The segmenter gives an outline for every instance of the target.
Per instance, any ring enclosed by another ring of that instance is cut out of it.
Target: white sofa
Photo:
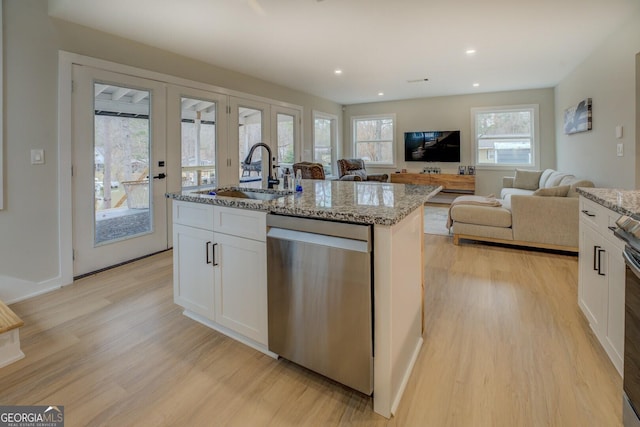
[[[454,239],[454,243],[458,244],[460,239],[466,239],[578,252],[578,233],[579,216],[577,187],[593,187],[593,182],[578,179],[573,175],[549,169],[542,171],[516,170],[515,177],[503,177],[503,186],[500,196],[501,207],[494,207],[475,205],[453,204],[450,212]]]

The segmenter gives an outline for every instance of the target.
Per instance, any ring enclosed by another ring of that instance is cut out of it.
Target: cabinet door
[[[610,243],[606,244],[607,254],[607,271],[606,271],[608,282],[608,306],[606,340],[609,348],[608,351],[610,357],[618,371],[622,375],[624,347],[625,298],[625,263],[622,254],[622,248],[616,246]]]
[[[174,302],[186,309],[212,320],[214,319],[214,278],[212,246],[214,237],[214,232],[174,223],[173,234],[174,249],[173,253],[174,259],[173,265],[174,283]]]
[[[606,267],[606,251],[601,242],[598,234],[589,227],[581,224],[580,230],[579,285],[579,305],[597,336],[602,337],[605,331],[606,324],[607,304],[607,279],[605,275]]]
[[[266,271],[266,243],[219,233],[215,233],[215,303],[215,321],[220,324],[257,342],[267,345],[267,294]]]

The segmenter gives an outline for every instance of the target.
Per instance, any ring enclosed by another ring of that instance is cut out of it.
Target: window
[[[313,160],[323,165],[326,177],[334,175],[334,165],[336,164],[337,142],[337,116],[315,111],[313,113],[314,126],[313,141]]]
[[[538,167],[539,147],[537,134],[538,122],[538,105],[522,105],[517,106],[478,108],[472,108],[471,113],[473,126],[475,163],[478,168],[525,167]]]
[[[364,159],[367,164],[378,165],[395,165],[394,150],[394,131],[395,115],[379,115],[381,116],[358,117],[352,118],[352,125],[355,157]]]

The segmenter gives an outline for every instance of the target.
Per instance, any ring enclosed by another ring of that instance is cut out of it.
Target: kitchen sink
[[[232,190],[234,189],[229,190],[216,191],[215,196],[230,197],[241,198],[245,199],[264,200],[273,200],[284,197],[287,195],[280,193],[262,192],[246,190]]]

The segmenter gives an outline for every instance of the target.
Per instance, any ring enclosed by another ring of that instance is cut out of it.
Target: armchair
[[[364,160],[360,159],[341,159],[337,161],[340,180],[341,179],[346,176],[357,176],[364,181],[371,181],[388,182],[389,175],[384,173],[380,174],[367,174],[365,167]]]
[[[309,162],[303,162],[296,163],[292,164],[294,177],[297,171],[297,170],[301,170],[302,178],[305,179],[316,179],[325,180],[325,174],[323,166],[319,163]]]

